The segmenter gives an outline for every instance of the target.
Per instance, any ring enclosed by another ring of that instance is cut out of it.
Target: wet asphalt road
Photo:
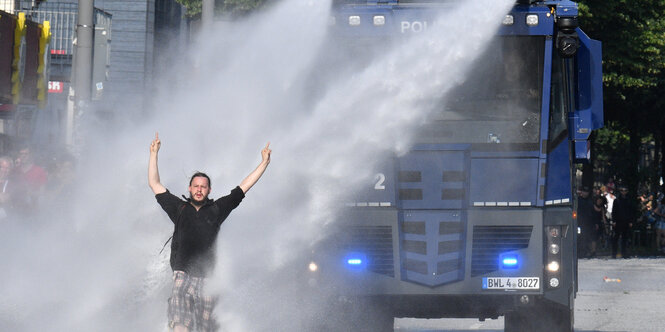
[[[665,331],[665,258],[606,259],[582,259],[579,263],[579,290],[575,305],[575,331],[587,332],[598,331]],[[476,319],[441,319],[433,320],[411,319],[396,319],[395,331],[404,332],[465,331],[503,331],[503,317],[496,320],[481,322]]]

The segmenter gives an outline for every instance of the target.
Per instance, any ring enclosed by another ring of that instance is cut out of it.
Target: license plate
[[[482,279],[482,289],[509,290],[536,290],[540,288],[540,277],[486,277]]]

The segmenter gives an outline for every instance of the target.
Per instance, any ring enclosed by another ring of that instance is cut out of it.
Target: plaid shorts
[[[168,311],[169,327],[173,328],[177,325],[182,325],[186,327],[191,331],[217,331],[218,325],[213,316],[213,310],[217,299],[212,296],[204,294],[204,289],[205,278],[193,277],[182,271],[174,271],[173,278],[173,287],[172,294],[168,301]]]

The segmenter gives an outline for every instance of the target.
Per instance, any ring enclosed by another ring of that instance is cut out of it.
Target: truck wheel
[[[538,303],[533,307],[525,307],[505,315],[504,332],[529,331],[546,331],[561,332],[572,332],[574,323],[574,313],[573,309],[557,304]]]

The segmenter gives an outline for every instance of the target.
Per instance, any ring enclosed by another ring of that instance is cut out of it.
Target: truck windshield
[[[540,118],[543,74],[544,38],[537,36],[511,36],[496,38],[475,62],[468,76],[443,96],[432,113],[427,125],[423,127],[418,138],[419,143],[538,143],[540,131]]]

